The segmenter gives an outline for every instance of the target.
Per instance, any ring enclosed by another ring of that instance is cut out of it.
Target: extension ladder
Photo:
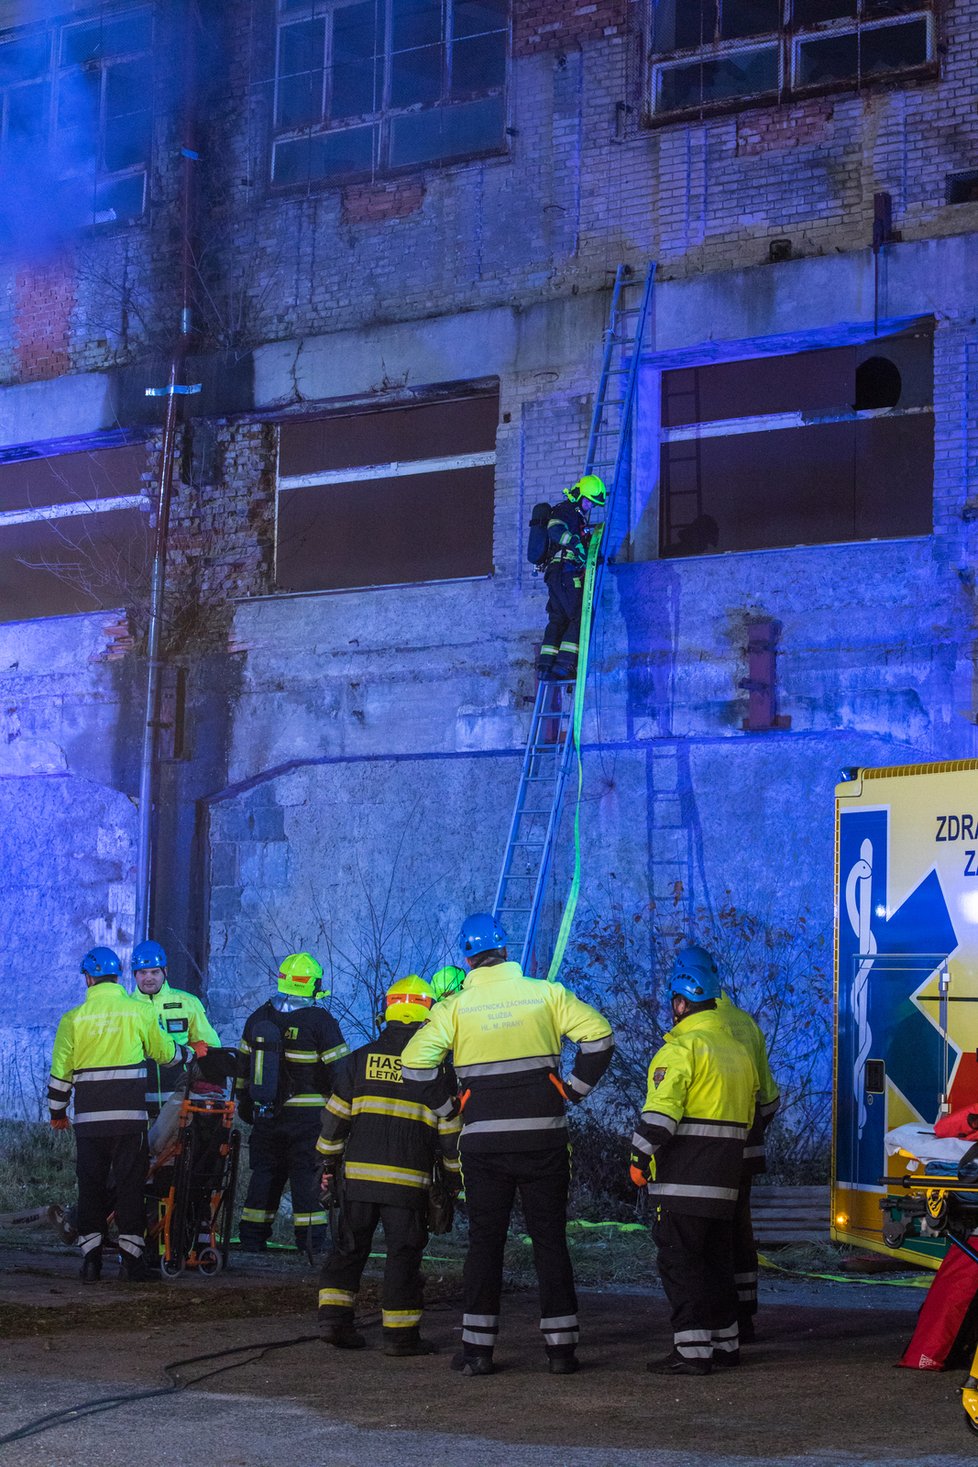
[[[588,648],[582,635],[576,679],[540,681],[536,693],[504,857],[501,865],[493,911],[506,932],[511,951],[520,949],[523,972],[531,973],[537,930],[560,827],[564,793],[574,751],[573,718],[576,704],[584,695]],[[641,349],[649,322],[655,267],[652,263],[643,281],[625,265],[618,265],[604,342],[602,367],[594,405],[583,474],[598,474],[608,488],[603,524],[609,532],[618,498],[629,478],[631,433]],[[594,581],[592,604],[596,615],[609,546],[600,546]]]

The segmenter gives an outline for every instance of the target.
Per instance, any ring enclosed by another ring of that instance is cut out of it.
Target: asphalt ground
[[[433,1282],[424,1332],[440,1347],[438,1356],[392,1361],[381,1353],[375,1284],[365,1289],[368,1350],[343,1353],[313,1340],[264,1355],[242,1350],[239,1367],[172,1395],[127,1403],[110,1412],[70,1422],[0,1449],[0,1462],[43,1467],[183,1467],[196,1462],[218,1467],[508,1467],[760,1467],[870,1463],[975,1467],[978,1439],[968,1431],[960,1404],[961,1373],[920,1373],[894,1368],[924,1291],[880,1284],[803,1282],[776,1275],[764,1277],[758,1343],[745,1351],[741,1368],[703,1378],[664,1379],[647,1374],[644,1361],[669,1347],[668,1311],[658,1289],[581,1292],[583,1370],[575,1377],[550,1378],[537,1334],[535,1296],[526,1290],[506,1294],[496,1376],[465,1380],[447,1368],[460,1334],[455,1281]],[[161,1388],[163,1363],[199,1354],[314,1332],[315,1276],[294,1259],[269,1267],[239,1266],[215,1281],[191,1279],[136,1289],[108,1281],[86,1288],[76,1282],[74,1258],[4,1250],[0,1292],[0,1436],[39,1417],[101,1396]],[[230,1362],[224,1359],[184,1369],[184,1378]]]

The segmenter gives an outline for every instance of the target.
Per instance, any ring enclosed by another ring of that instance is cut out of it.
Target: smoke
[[[43,0],[29,0],[20,7],[17,26],[0,33],[0,251],[18,261],[38,260],[56,252],[80,229],[137,218],[143,213],[152,134],[152,12],[147,6],[119,16],[100,8],[82,20],[45,18]]]

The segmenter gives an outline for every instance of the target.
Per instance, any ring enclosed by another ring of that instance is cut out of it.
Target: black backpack
[[[539,502],[534,507],[530,518],[527,543],[527,558],[530,564],[537,566],[543,566],[549,558],[552,547],[548,533],[548,525],[551,515],[551,506],[546,502]]]

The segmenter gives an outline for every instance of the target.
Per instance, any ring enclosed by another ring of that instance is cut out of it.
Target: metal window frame
[[[940,0],[919,0],[914,10],[866,20],[863,14],[864,0],[855,0],[857,14],[796,27],[793,18],[793,0],[783,0],[779,30],[759,36],[725,41],[714,40],[695,47],[656,52],[654,45],[656,0],[651,0],[646,36],[648,71],[645,124],[651,128],[686,119],[740,111],[748,108],[835,92],[842,92],[935,74],[938,64],[937,25]],[[807,41],[835,34],[861,34],[865,31],[891,28],[923,20],[927,22],[927,55],[925,60],[893,71],[802,85],[796,82],[800,47]],[[662,72],[771,46],[779,46],[779,85],[776,93],[772,90],[716,100],[701,97],[697,103],[667,111],[659,110]],[[719,31],[721,0],[717,0],[717,35]]]
[[[94,177],[96,191],[109,184],[138,178],[142,179],[142,202],[138,218],[143,219],[147,213],[149,172],[152,162],[152,120],[149,153],[144,163],[114,170],[105,167],[105,145],[108,128],[106,114],[109,65],[101,58],[98,62],[99,94],[96,159]],[[51,27],[53,42],[49,92],[50,120],[49,137],[53,147],[57,129],[57,109],[63,79],[87,69],[79,63],[62,64],[63,40],[67,32],[92,23],[93,15],[80,15],[67,19],[60,19]],[[154,4],[139,3],[122,6],[99,18],[112,21],[143,12],[150,18],[151,40],[149,50],[135,50],[111,57],[111,64],[148,58],[152,67],[155,46],[156,12]],[[96,226],[117,222],[127,225],[132,219],[110,220],[101,217],[93,210],[90,224]],[[88,176],[68,173],[64,177]],[[152,119],[154,111],[151,97],[150,111]]]
[[[362,178],[416,172],[419,168],[457,164],[470,156],[483,157],[506,152],[505,142],[470,155],[450,155],[422,164],[391,165],[390,158],[392,120],[442,108],[461,107],[470,101],[509,96],[512,58],[513,3],[508,3],[506,23],[497,29],[479,34],[504,34],[506,49],[505,73],[502,83],[457,100],[451,97],[455,42],[454,25],[456,0],[443,0],[442,44],[444,49],[440,97],[433,103],[394,107],[390,100],[393,51],[393,0],[374,0],[375,7],[383,7],[383,50],[380,106],[373,112],[336,121],[330,117],[333,34],[333,17],[336,11],[360,0],[312,0],[298,11],[286,14],[280,6],[276,16],[275,67],[272,101],[272,130],[270,152],[270,188],[277,193],[286,193],[300,187],[336,187]],[[279,67],[281,35],[285,27],[320,17],[325,19],[323,92],[320,123],[291,129],[278,127],[280,78]],[[275,183],[276,148],[283,144],[337,134],[368,126],[375,130],[372,169],[309,179],[301,185]]]

